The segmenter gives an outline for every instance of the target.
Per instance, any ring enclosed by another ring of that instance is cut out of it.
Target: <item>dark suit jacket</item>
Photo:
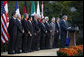
[[[50,24],[49,26],[46,22],[44,23],[47,31],[50,32],[51,28],[50,30]]]
[[[33,24],[34,33],[38,33],[36,32],[39,31],[39,27],[37,22],[39,21],[36,22],[35,19],[32,24]]]
[[[16,37],[17,33],[17,30],[16,21],[12,16],[11,19],[9,21],[8,31],[10,36]]]
[[[58,35],[60,32],[59,28],[60,30],[60,28],[57,23],[56,21],[55,26],[55,31],[56,33],[58,29]],[[60,23],[59,24],[60,26]]]
[[[23,27],[22,26],[21,22],[17,19],[16,19],[17,31],[18,36],[22,36]]]
[[[41,26],[40,29],[41,27],[41,32],[42,34],[46,34],[46,30],[47,32],[46,27],[45,28],[41,22]]]
[[[55,24],[56,24],[55,28],[56,26],[56,30],[59,30],[59,25],[58,27],[57,21]]]
[[[24,19],[22,19],[21,22],[24,29],[24,33],[26,33],[27,34],[29,30],[28,27],[27,21]]]
[[[27,24],[28,22],[28,28],[31,34],[33,34],[33,30],[32,21],[31,24],[28,20]]]
[[[41,26],[41,22],[38,20],[37,19],[39,28],[39,30]]]
[[[67,26],[63,20],[61,20],[60,23],[61,33],[62,35],[66,35],[67,31],[68,31],[70,30],[66,28],[68,28],[68,23]]]

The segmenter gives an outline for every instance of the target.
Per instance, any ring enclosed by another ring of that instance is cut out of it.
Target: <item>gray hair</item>
[[[29,15],[27,14],[26,12],[24,15],[24,18],[27,18],[25,17]]]
[[[34,14],[34,19],[37,19],[38,18],[38,14]]]
[[[41,15],[38,15],[38,18],[41,18]]]
[[[66,15],[65,14],[62,18],[64,19],[64,18],[68,16]]]
[[[47,19],[49,17],[47,16],[44,18]]]
[[[55,20],[55,17],[52,17],[51,21]]]
[[[48,17],[47,15],[45,18],[45,22],[48,18]]]
[[[34,14],[35,17],[38,17],[38,14]]]

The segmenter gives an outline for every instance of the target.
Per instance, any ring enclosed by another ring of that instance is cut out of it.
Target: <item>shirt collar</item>
[[[67,21],[63,19],[64,23],[65,22]]]
[[[60,22],[55,21],[58,23]]]
[[[15,17],[12,18],[17,19]]]
[[[31,23],[30,19],[29,22]]]
[[[47,20],[46,23],[48,23]]]
[[[22,20],[17,19],[20,21]]]

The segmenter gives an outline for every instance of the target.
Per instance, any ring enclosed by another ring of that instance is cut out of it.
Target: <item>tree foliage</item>
[[[51,1],[43,1],[44,7],[44,14],[45,16],[49,16],[49,20],[50,19],[53,17],[56,17],[54,18],[58,17],[62,17],[64,15],[68,15],[68,19],[72,24],[76,24],[81,27],[83,27],[83,1],[52,1],[52,3],[49,2]],[[8,1],[9,17],[11,17],[12,10],[13,12],[15,9],[15,1]],[[22,15],[23,13],[23,9],[24,1],[18,1],[20,12]],[[27,5],[27,13],[29,14],[31,10],[31,1],[26,1]],[[71,7],[75,7],[76,9],[76,11],[72,12],[70,10]],[[35,1],[35,11],[37,8],[37,1]],[[42,1],[39,2],[40,6],[40,12],[41,10],[41,5]]]

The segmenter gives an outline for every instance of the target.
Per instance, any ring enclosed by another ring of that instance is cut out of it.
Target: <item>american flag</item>
[[[7,41],[9,37],[8,31],[7,30],[9,22],[8,13],[8,8],[7,1],[1,1],[1,42],[2,44],[6,42],[7,42]]]

